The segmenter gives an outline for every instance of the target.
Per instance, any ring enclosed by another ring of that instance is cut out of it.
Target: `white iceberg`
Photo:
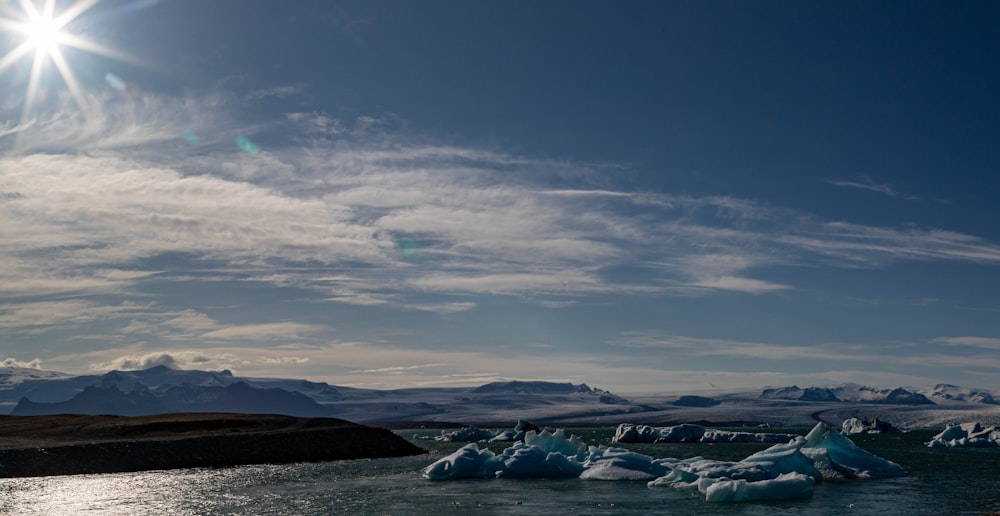
[[[954,424],[949,425],[940,433],[934,436],[931,441],[927,443],[927,447],[993,447],[1000,446],[1000,427],[994,427],[984,428],[979,422],[972,422],[958,425]]]
[[[578,436],[566,437],[562,429],[551,433],[547,431],[538,432],[530,431],[526,433],[524,442],[518,442],[497,455],[489,450],[480,450],[476,443],[470,443],[454,453],[435,462],[422,470],[424,478],[435,480],[500,477],[513,478],[552,478],[579,477],[584,469],[583,463],[587,454],[587,446]]]
[[[899,430],[889,423],[881,420],[877,417],[874,417],[870,420],[853,417],[843,421],[841,428],[841,434],[846,435],[852,435],[865,433],[870,434],[898,432]]]
[[[497,434],[493,431],[471,427],[465,427],[459,430],[442,430],[440,436],[435,437],[435,440],[449,442],[471,442],[488,441],[494,438]]]
[[[789,434],[736,432],[712,429],[692,424],[685,424],[668,427],[655,427],[622,423],[617,428],[612,441],[618,443],[738,443],[758,442],[767,443],[786,443],[797,437]]]
[[[847,478],[875,478],[896,477],[905,475],[902,467],[895,463],[874,455],[860,448],[847,438],[841,435],[825,424],[819,423],[805,436],[805,443],[802,448],[804,452],[816,461],[824,461],[828,458],[834,470]]]
[[[599,446],[601,447],[589,447],[586,459],[583,464],[584,470],[579,478],[593,480],[651,480],[665,475],[668,470],[666,466],[655,461],[651,457],[621,448]]]
[[[432,480],[440,480],[466,478],[485,478],[492,477],[496,470],[496,461],[495,454],[489,450],[480,450],[477,444],[470,443],[450,455],[435,462],[422,470],[423,477]]]
[[[579,477],[584,471],[583,465],[574,457],[568,456],[558,452],[547,452],[539,447],[521,443],[517,443],[496,457],[499,462],[495,476],[509,478],[558,478]]]
[[[424,468],[423,477],[433,480],[468,478],[560,478],[574,477],[593,480],[645,480],[650,487],[665,486],[699,491],[711,502],[734,502],[789,499],[811,496],[814,482],[825,479],[894,477],[906,474],[899,465],[867,452],[823,423],[819,423],[804,437],[798,437],[790,442],[777,444],[737,462],[718,461],[696,457],[688,459],[657,459],[621,448],[597,446],[588,447],[578,436],[567,437],[563,431],[527,431],[524,441],[516,443],[498,455],[488,450],[480,450],[474,442]]]
[[[513,430],[492,431],[471,426],[464,427],[458,430],[441,430],[440,435],[431,437],[425,436],[416,436],[416,438],[426,440],[434,440],[446,442],[515,442],[524,440],[527,432],[533,430],[540,433],[540,428],[529,422],[519,420]]]
[[[812,495],[815,480],[811,476],[792,472],[780,475],[774,479],[751,482],[742,479],[717,481],[708,486],[704,492],[707,502],[739,502],[806,498]]]

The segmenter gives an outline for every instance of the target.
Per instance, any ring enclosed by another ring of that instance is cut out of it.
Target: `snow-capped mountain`
[[[851,383],[823,386],[793,386],[766,388],[762,391],[637,394],[622,396],[583,384],[530,381],[496,382],[477,387],[417,388],[390,390],[357,389],[298,379],[238,377],[229,371],[178,370],[162,366],[136,371],[112,371],[106,374],[74,376],[60,373],[19,368],[0,368],[0,414],[14,410],[18,414],[68,412],[136,414],[172,411],[223,411],[301,415],[327,415],[358,422],[386,425],[447,424],[508,425],[519,419],[545,425],[608,425],[622,423],[669,425],[691,422],[710,422],[718,426],[806,426],[821,420],[837,425],[851,417],[878,417],[900,428],[935,427],[954,420],[971,419],[1000,423],[1000,406],[991,392],[943,384],[923,390],[910,387],[876,388]]]
[[[925,394],[930,398],[936,400],[957,401],[990,404],[1000,404],[990,392],[980,389],[973,389],[947,384],[938,384]]]
[[[900,387],[889,389],[879,389],[852,383],[847,383],[838,386],[801,388],[797,386],[764,389],[760,395],[762,399],[825,402],[838,402],[907,405],[930,405],[935,403],[919,392]]]
[[[41,380],[64,379],[73,376],[61,372],[49,371],[19,367],[0,367],[0,389],[15,387],[25,381],[32,380]]]
[[[104,414],[130,416],[183,412],[220,412],[266,414],[282,414],[303,417],[315,417],[330,416],[332,411],[303,394],[275,388],[263,389],[252,387],[243,382],[236,382],[224,387],[219,385],[199,386],[187,383],[179,385],[161,385],[153,389],[140,383],[134,383],[129,391],[122,391],[116,386],[88,386],[69,400],[51,403],[39,403],[23,398],[12,411],[11,415],[38,415],[70,413],[99,415]]]

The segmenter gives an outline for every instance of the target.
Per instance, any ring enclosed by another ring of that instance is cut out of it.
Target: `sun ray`
[[[0,58],[0,71],[4,71],[33,53],[33,57],[21,114],[21,127],[30,125],[33,110],[41,93],[44,75],[50,62],[62,80],[74,102],[86,119],[94,111],[62,48],[73,48],[119,61],[144,67],[149,65],[130,55],[99,44],[86,38],[69,33],[66,28],[71,22],[97,4],[100,0],[78,0],[57,13],[56,0],[17,0],[21,13],[17,18],[0,18],[0,30],[24,36],[24,40]]]
[[[112,58],[118,61],[145,67],[147,63],[132,55],[100,45],[90,40],[71,34],[63,34],[60,41],[65,45],[80,49],[95,54],[97,54]]]
[[[3,58],[0,58],[0,72],[19,60],[33,49],[30,41],[24,42],[14,49],[6,54]]]
[[[50,53],[50,58],[55,65],[63,79],[71,95],[81,112],[87,117],[90,115],[91,110],[73,73],[62,53],[58,48],[53,48]]]
[[[36,51],[33,62],[30,75],[21,119],[22,124],[27,120],[28,116],[31,111],[38,92],[41,73],[45,63],[45,55]]]
[[[61,28],[95,5],[100,0],[81,0],[70,6],[56,17],[53,21],[56,26]]]

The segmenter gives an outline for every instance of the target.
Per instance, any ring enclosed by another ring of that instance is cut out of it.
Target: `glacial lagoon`
[[[303,464],[253,466],[0,480],[0,514],[162,514],[185,515],[232,514],[538,514],[714,514],[769,515],[889,514],[926,515],[936,514],[981,515],[1000,509],[1000,448],[928,448],[925,444],[936,432],[922,431],[900,434],[851,436],[852,440],[866,450],[903,466],[906,477],[817,483],[810,498],[784,501],[731,504],[708,503],[698,492],[647,487],[646,482],[567,479],[475,479],[438,482],[422,479],[421,469],[462,447],[464,443],[429,441],[414,437],[437,433],[432,430],[411,430],[398,432],[429,451],[425,456]],[[737,461],[771,445],[758,443],[615,444],[657,458],[671,457],[681,459],[699,456],[713,459]],[[614,428],[570,428],[566,433],[580,436],[589,444],[610,446]],[[489,444],[498,453],[510,444]],[[809,429],[792,429],[800,434]]]

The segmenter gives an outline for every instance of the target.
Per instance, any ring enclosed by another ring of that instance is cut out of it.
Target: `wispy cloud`
[[[305,85],[298,84],[296,85],[283,85],[260,89],[251,92],[245,95],[243,99],[252,101],[270,98],[283,99],[294,96],[302,95],[306,90]]]
[[[49,330],[53,327],[87,324],[99,320],[122,319],[152,313],[154,305],[147,303],[124,302],[112,305],[104,305],[91,301],[80,299],[66,300],[0,304],[0,328],[15,332],[36,332]]]
[[[636,333],[626,333],[614,345],[628,348],[669,350],[690,357],[723,357],[753,358],[771,360],[800,360],[806,358],[815,358],[829,360],[865,361],[870,358],[858,356],[863,347],[838,345],[834,346],[812,345],[782,345],[758,342],[737,341],[722,339],[699,338],[683,336],[659,336],[654,334]]]
[[[879,193],[894,198],[911,201],[917,201],[921,199],[917,196],[898,191],[887,184],[883,183],[877,183],[869,177],[862,177],[859,181],[835,180],[826,180],[829,184],[840,187],[864,190]]]
[[[196,101],[146,96],[140,104],[129,106],[129,119],[107,115],[104,129],[62,141],[67,152],[0,157],[0,217],[21,222],[0,229],[10,255],[3,262],[1,289],[11,293],[123,292],[154,274],[140,271],[145,260],[173,253],[230,265],[233,276],[246,279],[249,264],[256,278],[273,278],[277,283],[327,291],[326,299],[358,305],[415,305],[407,297],[420,292],[564,295],[636,289],[635,284],[609,271],[639,266],[657,274],[642,282],[651,293],[673,284],[700,290],[768,294],[796,287],[773,272],[775,266],[881,267],[898,260],[939,260],[1000,263],[1000,246],[971,235],[933,229],[877,227],[817,220],[806,214],[728,196],[698,197],[607,189],[590,166],[525,159],[493,151],[394,140],[392,132],[359,141],[350,136],[361,126],[379,125],[375,122],[344,122],[320,113],[297,113],[255,131],[285,131],[284,143],[252,154],[214,144],[190,147],[179,136],[198,115],[207,134],[238,134],[225,119],[225,101],[206,99],[217,111],[209,120]],[[124,126],[152,150],[125,154],[127,142],[106,140],[103,133],[120,135]],[[301,263],[339,269],[342,280],[317,282],[317,273],[299,270]],[[83,142],[116,151],[97,156],[69,153]],[[311,141],[317,127],[337,143]],[[579,186],[552,190],[551,178]],[[438,304],[443,313],[467,305]],[[60,133],[59,127],[44,126],[36,130]],[[867,182],[868,189],[887,191],[880,185]],[[30,258],[45,252],[45,263]]]
[[[372,369],[353,371],[350,373],[359,374],[383,373],[396,374],[405,371],[410,371],[444,366],[446,364],[420,364],[418,365],[387,367]]]
[[[792,288],[787,285],[748,278],[744,278],[731,276],[723,276],[713,278],[700,280],[689,284],[698,287],[720,290],[733,291],[754,294],[759,294],[773,292]]]
[[[1000,338],[968,336],[963,336],[961,337],[942,337],[934,339],[932,342],[951,347],[961,347],[963,346],[988,350],[1000,350]]]
[[[901,365],[952,367],[1000,370],[1000,357],[988,353],[970,354],[943,353],[934,346],[903,342],[885,342],[875,345],[864,343],[823,342],[794,345],[693,337],[640,332],[626,332],[613,345],[626,348],[670,351],[679,358],[706,357],[745,359],[757,359],[777,362],[818,363],[815,361],[874,364],[882,369]],[[948,345],[971,345],[986,349],[998,343],[991,339],[960,338],[948,341]]]
[[[323,326],[289,322],[282,323],[267,323],[230,326],[210,331],[201,335],[199,339],[208,340],[218,339],[225,340],[261,340],[270,342],[277,339],[286,340],[296,340],[305,336],[318,333],[327,328]]]
[[[409,315],[455,317],[481,306],[483,296],[504,296],[554,310],[608,295],[713,295],[723,291],[758,295],[795,294],[799,276],[786,273],[808,268],[884,268],[903,261],[1000,264],[1000,244],[975,235],[935,228],[904,228],[827,221],[808,213],[732,196],[696,196],[615,188],[606,171],[620,167],[529,158],[477,148],[423,141],[394,128],[392,117],[343,120],[321,112],[290,113],[276,120],[244,122],[227,110],[246,100],[222,96],[174,98],[147,94],[137,101],[104,99],[106,113],[90,121],[62,117],[33,121],[30,130],[34,146],[11,150],[0,155],[0,327],[21,333],[88,327],[77,335],[110,335],[115,344],[143,343],[137,352],[102,355],[93,363],[108,364],[126,355],[137,365],[160,359],[146,357],[144,345],[197,346],[205,342],[226,350],[237,340],[272,345],[331,341],[334,329],[275,315],[273,320],[236,323],[202,305],[197,296],[176,306],[156,297],[156,292],[173,284],[197,291],[216,282],[270,289],[267,302],[308,299],[310,302],[409,311]],[[657,340],[654,347],[678,346],[695,355],[854,360],[835,346]],[[250,362],[279,361],[289,367],[329,363],[316,354],[264,354]],[[452,364],[428,354],[414,354],[408,363],[359,360],[350,371],[371,371],[388,364]],[[840,187],[861,188],[908,200],[908,197],[868,179],[862,182],[830,181]],[[253,153],[235,144],[241,133],[262,137]],[[212,365],[247,365],[226,353],[213,354]],[[942,341],[945,345],[988,346],[989,341]],[[294,94],[293,90],[262,91],[250,97]]]

